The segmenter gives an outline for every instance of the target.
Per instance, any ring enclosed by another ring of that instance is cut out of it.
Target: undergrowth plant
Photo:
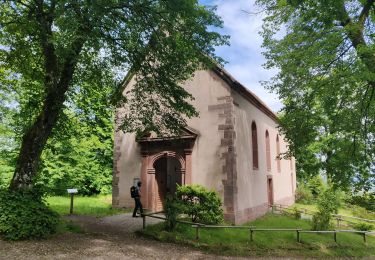
[[[19,240],[37,238],[44,238],[55,233],[59,222],[59,215],[47,206],[43,198],[43,193],[37,187],[32,189],[26,189],[15,191],[4,189],[0,189],[0,233],[6,240]]]
[[[167,220],[166,223],[166,231],[173,231],[176,226],[178,216],[182,214],[188,215],[191,218],[192,222],[198,222],[208,224],[217,224],[223,222],[223,211],[221,207],[222,205],[220,198],[216,192],[207,190],[206,188],[200,185],[187,185],[183,186],[178,186],[175,196],[171,198],[167,198],[165,202],[165,211]]]
[[[318,197],[317,204],[318,212],[316,212],[313,216],[312,230],[328,230],[332,228],[333,226],[331,222],[332,220],[332,214],[337,214],[340,204],[340,199],[337,193],[332,188],[328,188],[322,192]]]
[[[210,224],[215,224],[223,222],[223,211],[221,207],[222,205],[221,199],[215,191],[209,191],[204,187],[200,185],[185,185],[177,187],[176,197],[181,205],[182,213],[190,216],[193,222],[200,222]]]
[[[177,219],[181,211],[181,206],[180,204],[175,197],[170,197],[172,198],[167,198],[165,202],[165,207],[164,207],[166,218],[165,227],[167,231],[173,231],[175,228],[177,224]]]

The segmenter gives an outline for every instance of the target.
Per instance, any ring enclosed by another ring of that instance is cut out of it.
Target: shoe
[[[131,217],[136,218],[140,216],[134,216],[134,215]]]

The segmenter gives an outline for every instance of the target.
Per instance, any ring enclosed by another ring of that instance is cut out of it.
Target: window
[[[266,146],[266,157],[267,171],[271,171],[271,157],[270,144],[269,133],[267,129],[265,134]]]
[[[281,165],[280,150],[280,146],[279,137],[277,134],[276,141],[276,148],[277,158],[276,156],[277,164],[277,171],[280,172],[281,172]]]
[[[290,157],[290,170],[293,171],[293,157]]]
[[[257,169],[259,168],[258,159],[258,151],[257,134],[257,128],[255,122],[253,121],[251,126],[252,138],[252,145],[253,169]]]

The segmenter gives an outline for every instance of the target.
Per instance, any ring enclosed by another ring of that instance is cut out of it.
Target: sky
[[[230,36],[230,46],[217,47],[216,54],[223,58],[228,62],[225,66],[225,69],[247,88],[253,92],[260,98],[275,112],[280,111],[282,104],[276,94],[272,93],[261,86],[260,81],[266,81],[276,74],[276,70],[265,70],[262,66],[266,61],[262,54],[262,38],[259,34],[262,24],[262,13],[258,14],[252,14],[259,12],[259,8],[254,5],[255,0],[199,0],[202,5],[217,5],[217,14],[224,20],[224,29],[219,31]]]

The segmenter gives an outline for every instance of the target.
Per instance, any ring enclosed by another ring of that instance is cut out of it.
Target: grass
[[[352,211],[354,211],[357,209],[355,208],[350,208],[346,207],[344,208],[340,208],[338,214],[347,216],[356,217],[359,215]],[[313,211],[317,211],[317,208],[315,204],[308,205],[306,204],[295,203],[294,206],[296,206],[299,208],[304,208]],[[369,213],[369,219],[375,219],[375,214]]]
[[[112,208],[111,201],[111,195],[102,195],[98,196],[87,197],[79,196],[74,196],[74,202],[73,213],[79,215],[86,215],[98,217],[102,217],[112,215],[128,212],[131,210],[129,209],[122,209]],[[51,209],[55,211],[61,215],[68,215],[70,208],[70,197],[66,196],[51,196],[47,198],[47,202]]]
[[[367,211],[366,209],[359,206],[351,205],[345,205],[345,207],[343,207],[339,208],[338,214],[341,215],[351,217],[365,218],[366,219],[375,220],[375,213],[370,211]],[[308,204],[295,203],[292,208],[296,206],[297,208],[302,209],[306,209],[310,211],[315,212],[317,211],[317,208],[315,204],[307,205]],[[345,220],[348,220],[343,222],[344,225],[352,225],[360,223],[364,223],[364,221],[355,219],[347,218],[344,217]],[[374,223],[371,224],[374,225]]]
[[[174,232],[169,233],[163,230],[163,223],[149,226],[144,230],[140,232],[144,235],[158,240],[191,245],[199,248],[211,253],[222,255],[276,257],[352,257],[375,256],[375,237],[368,237],[367,244],[364,243],[362,237],[357,234],[341,233],[337,234],[337,244],[333,239],[333,234],[301,234],[301,243],[296,242],[296,232],[254,232],[254,241],[250,243],[249,234],[249,230],[222,228],[224,229],[200,229],[200,240],[195,240],[195,229],[189,225],[179,224]],[[311,230],[311,222],[304,220],[297,220],[287,216],[270,214],[246,224],[260,228],[299,228]]]

